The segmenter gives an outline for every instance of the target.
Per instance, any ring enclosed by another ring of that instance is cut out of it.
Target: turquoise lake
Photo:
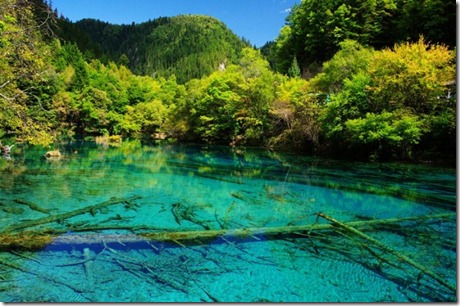
[[[135,141],[126,141],[116,146],[74,142],[60,146],[61,158],[45,159],[45,148],[14,146],[10,160],[0,159],[0,301],[5,302],[419,302],[456,302],[457,256],[456,199],[456,169],[402,164],[345,162],[260,150],[174,144],[145,145]]]

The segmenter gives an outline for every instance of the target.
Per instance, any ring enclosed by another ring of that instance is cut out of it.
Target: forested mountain
[[[250,44],[246,41],[241,39],[217,19],[208,16],[196,15],[181,15],[173,17],[163,17],[139,24],[123,25],[116,25],[92,19],[84,19],[74,23],[61,18],[59,35],[64,41],[76,43],[87,58],[98,58],[105,62],[109,60],[124,64],[136,74],[167,77],[175,75],[178,83],[182,84],[193,78],[200,78],[217,70],[220,64],[235,64],[241,56],[241,50]]]

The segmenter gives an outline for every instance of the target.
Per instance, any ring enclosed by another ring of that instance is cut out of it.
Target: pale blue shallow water
[[[349,163],[256,150],[234,151],[224,147],[204,147],[180,145],[142,145],[138,142],[124,142],[119,148],[77,143],[62,146],[63,157],[58,160],[47,160],[42,157],[46,149],[15,147],[12,161],[0,161],[0,228],[2,237],[16,225],[88,207],[115,198],[139,197],[127,203],[119,203],[79,215],[12,232],[59,230],[61,235],[37,251],[12,250],[6,247],[0,253],[0,301],[8,302],[281,302],[409,302],[456,301],[456,292],[447,286],[456,287],[456,169],[394,164]],[[220,237],[208,241],[198,239],[187,245],[172,241],[160,243],[146,240],[139,234],[160,231],[195,231],[271,227],[330,223],[317,215],[321,212],[343,222],[447,214],[451,217],[401,222],[392,225],[361,229],[364,233],[411,259],[442,279],[443,284],[371,243],[345,231],[324,231],[272,237],[254,234],[244,238]],[[47,213],[23,203],[34,203]],[[81,230],[98,227],[97,231]]]

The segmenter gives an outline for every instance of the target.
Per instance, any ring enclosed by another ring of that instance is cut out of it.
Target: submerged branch
[[[40,278],[46,282],[53,283],[57,285],[64,286],[78,293],[83,293],[87,290],[73,285],[68,282],[62,280],[62,281],[46,274],[39,273],[35,271],[27,269],[17,264],[4,260],[0,258],[0,265],[2,265],[22,272],[33,275],[39,278]]]
[[[453,291],[456,291],[456,287],[450,284],[441,277],[430,270],[426,267],[414,261],[405,255],[393,249],[379,241],[373,238],[354,228],[349,224],[343,223],[329,216],[322,213],[320,213],[317,215],[331,222],[333,226],[338,226],[355,235],[379,247],[385,251],[394,255],[399,259],[414,267],[423,273],[428,275],[441,284]]]
[[[96,211],[101,208],[116,204],[132,201],[140,198],[140,196],[133,196],[128,198],[114,198],[110,200],[91,206],[86,207],[62,214],[54,215],[38,219],[25,222],[7,227],[4,231],[6,233],[15,231],[27,228],[63,220],[86,213],[90,213]]]
[[[14,202],[16,202],[16,203],[28,206],[31,209],[42,213],[49,214],[50,214],[51,210],[43,208],[36,204],[29,201],[28,201],[21,199],[15,199]]]

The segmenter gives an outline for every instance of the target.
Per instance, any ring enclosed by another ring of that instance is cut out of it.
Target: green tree
[[[236,145],[241,144],[251,144],[255,145],[264,143],[270,125],[269,114],[270,106],[275,97],[276,91],[277,78],[270,69],[269,64],[263,57],[259,51],[249,48],[244,48],[240,62],[241,71],[244,77],[244,82],[240,84],[239,91],[242,98],[237,106],[238,111],[234,116],[237,124],[233,134],[232,144]]]
[[[361,72],[351,76],[351,79],[344,79],[342,90],[330,96],[330,101],[326,103],[321,116],[322,128],[325,135],[331,142],[339,147],[346,147],[347,136],[343,134],[345,130],[346,122],[351,119],[355,119],[360,118],[369,112],[378,111],[373,109],[369,102],[369,94],[367,89],[370,83],[371,79],[370,75],[366,72]]]
[[[120,57],[119,62],[118,60],[119,65],[121,65],[127,67],[128,67],[129,61],[129,59],[126,54],[123,53]]]
[[[352,78],[355,74],[362,72],[366,72],[373,53],[372,49],[363,47],[361,44],[353,40],[346,40],[340,43],[340,50],[334,55],[332,59],[324,63],[322,68],[322,72],[320,73],[311,80],[312,84],[317,92],[327,95],[340,92],[342,89],[344,80]]]
[[[148,138],[153,136],[153,134],[159,132],[165,120],[167,109],[161,101],[157,100],[155,100],[148,102],[143,102],[139,103],[134,106],[127,106],[125,116],[119,123],[116,130],[125,135],[131,135],[137,138]]]
[[[300,78],[290,78],[284,77],[280,80],[276,90],[276,97],[270,107],[271,128],[270,133],[270,138],[268,142],[269,147],[275,149],[292,149],[304,152],[312,153],[318,148],[320,133],[320,126],[318,121],[320,106],[317,100],[317,95],[312,93],[310,84],[306,81]]]
[[[291,66],[288,71],[288,76],[295,78],[296,77],[301,77],[301,71],[297,61],[297,59],[295,56],[292,62]]]
[[[54,95],[52,99],[54,113],[55,113],[54,127],[57,131],[59,135],[57,136],[61,136],[65,139],[71,139],[75,136],[78,122],[78,118],[80,117],[80,112],[76,97],[74,93],[66,91],[60,91]]]
[[[408,159],[412,158],[412,147],[420,142],[421,137],[425,130],[425,125],[423,120],[418,116],[411,113],[399,110],[401,111],[391,112],[384,111],[380,114],[370,113],[366,113],[365,117],[356,119],[351,119],[346,121],[346,133],[351,144],[360,146],[365,145],[372,155],[370,157],[373,159],[381,157],[383,152],[385,155],[394,154],[393,158],[404,159]]]
[[[241,98],[236,90],[240,83],[244,82],[241,74],[229,72],[230,68],[225,72],[217,72],[213,74],[204,82],[201,93],[193,103],[192,116],[192,121],[195,133],[202,139],[208,142],[229,143],[234,134],[235,122],[232,116],[235,112],[235,107]]]
[[[246,47],[242,52],[242,57],[238,65],[230,65],[223,71],[216,71],[208,77],[201,80],[193,80],[187,83],[188,103],[181,102],[174,112],[179,111],[184,114],[187,109],[190,114],[188,122],[183,121],[175,126],[185,128],[190,127],[189,132],[194,135],[189,138],[196,138],[213,143],[223,143],[235,145],[262,144],[269,127],[269,107],[274,99],[276,78],[269,68],[269,64],[263,57],[259,51]]]
[[[89,81],[87,68],[87,64],[85,60],[83,55],[79,49],[76,44],[70,43],[65,43],[59,50],[56,61],[54,62],[59,72],[64,70],[68,67],[71,66],[73,70],[71,80],[68,84],[70,88],[69,89],[73,91],[80,91],[84,89],[88,85]]]
[[[400,42],[405,41],[416,42],[422,34],[427,40],[434,44],[444,44],[452,48],[456,47],[456,2],[452,1],[436,0],[405,0],[403,1],[398,1],[398,8],[393,18],[388,23],[388,28],[387,33],[391,33],[391,37],[386,37],[383,39],[393,39],[392,42]]]
[[[287,24],[281,28],[280,32],[272,48],[273,58],[273,62],[272,67],[275,66],[275,71],[283,73],[283,72],[287,72],[291,65],[294,58],[298,55],[297,47],[293,32],[291,25]]]

